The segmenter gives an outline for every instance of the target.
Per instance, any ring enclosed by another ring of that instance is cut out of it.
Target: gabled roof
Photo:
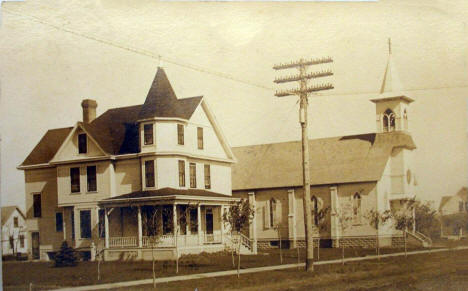
[[[202,103],[203,97],[201,96],[179,99],[178,100],[165,73],[162,68],[158,68],[156,75],[143,105],[116,108],[108,110],[90,123],[79,122],[78,126],[82,127],[97,143],[100,148],[108,155],[114,155],[138,153],[139,147],[138,121],[144,119],[161,117],[164,118],[173,118],[190,119],[197,107]],[[49,163],[55,155],[75,127],[68,127],[49,130],[34,149],[20,166],[28,166]]]
[[[381,177],[386,164],[394,147],[400,147],[414,149],[415,145],[410,135],[403,132],[392,132],[390,133],[375,133],[309,140],[310,166],[310,177],[312,185],[336,184],[369,181],[378,181]],[[232,189],[236,190],[299,186],[303,184],[302,179],[302,157],[300,141],[238,147],[232,149],[239,163],[233,165],[232,173]]]
[[[462,200],[466,202],[468,202],[468,191],[467,187],[462,187],[455,195],[449,196],[443,196],[441,199],[439,207],[439,211],[441,211],[441,210],[445,204],[453,198],[455,197],[459,197]]]
[[[6,207],[1,207],[1,225],[3,226],[15,210],[17,210],[22,217],[25,218],[25,216],[20,209],[16,206],[4,206]]]
[[[73,128],[74,127],[68,127],[62,128],[48,130],[46,133],[28,156],[21,165],[24,166],[40,164],[48,163],[54,156]]]
[[[183,101],[178,99],[175,94],[164,70],[159,66],[158,69],[144,104],[139,112],[138,119],[141,120],[158,117],[173,118],[178,118],[189,119],[202,99],[202,97],[193,97]]]

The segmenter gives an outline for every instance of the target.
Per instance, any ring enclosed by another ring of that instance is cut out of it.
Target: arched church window
[[[408,128],[408,120],[407,111],[405,108],[403,115],[404,125],[404,129],[407,130]]]
[[[395,115],[392,110],[388,109],[387,109],[384,114],[383,117],[383,131],[386,132],[394,131],[395,129]]]
[[[312,204],[313,219],[314,221],[315,226],[318,226],[319,219],[318,214],[318,201],[316,197],[317,196],[312,196],[311,200]]]
[[[270,201],[270,227],[274,227],[276,223],[276,211],[277,201],[273,198],[271,198]]]
[[[361,196],[358,194],[360,193],[355,193],[353,197],[353,222],[356,224],[360,224],[361,222]]]

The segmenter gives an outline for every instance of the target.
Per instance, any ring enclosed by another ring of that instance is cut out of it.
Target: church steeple
[[[388,58],[378,98],[370,100],[376,104],[377,132],[387,132],[404,130],[406,132],[409,128],[408,115],[409,113],[408,108],[410,103],[414,101],[414,100],[406,96],[402,92],[402,86],[393,61],[392,57],[391,39],[388,40]]]

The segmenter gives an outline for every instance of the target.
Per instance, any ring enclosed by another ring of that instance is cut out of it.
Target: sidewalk
[[[146,279],[142,280],[92,285],[75,287],[68,287],[60,289],[54,289],[60,291],[71,290],[75,291],[94,290],[100,290],[114,288],[120,288],[127,287],[150,284],[153,284],[153,279]],[[226,276],[237,275],[237,270],[230,270],[228,271],[224,271],[205,273],[156,278],[156,284],[188,280],[208,278]],[[240,269],[240,274],[243,274],[259,272],[280,270],[294,268],[305,267],[305,263],[298,264],[291,264],[270,266],[244,269]],[[450,251],[463,250],[468,249],[468,246],[460,246],[451,249],[445,248],[430,250],[425,250],[408,252],[407,255],[413,255]],[[375,255],[362,257],[345,258],[344,262],[350,262],[368,260],[373,260],[379,258]],[[336,260],[319,261],[314,263],[314,265],[321,265],[341,263],[341,258]],[[404,252],[380,255],[381,258],[404,256]]]

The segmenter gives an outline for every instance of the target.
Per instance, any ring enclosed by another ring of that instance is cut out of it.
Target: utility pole
[[[310,186],[309,148],[308,139],[308,97],[310,93],[326,90],[333,89],[333,85],[329,83],[315,86],[308,86],[307,82],[311,79],[330,76],[334,74],[329,70],[318,72],[307,73],[307,67],[314,65],[334,62],[329,56],[325,58],[309,60],[300,59],[299,61],[286,64],[275,65],[272,69],[276,70],[289,69],[295,68],[299,70],[299,74],[283,78],[278,78],[274,81],[276,84],[299,81],[299,88],[289,90],[277,91],[275,96],[280,97],[295,95],[299,96],[300,100],[299,119],[302,130],[302,154],[303,182],[304,192],[303,199],[305,230],[306,242],[306,271],[312,272],[314,270],[313,263],[313,248],[312,217],[311,203]]]

